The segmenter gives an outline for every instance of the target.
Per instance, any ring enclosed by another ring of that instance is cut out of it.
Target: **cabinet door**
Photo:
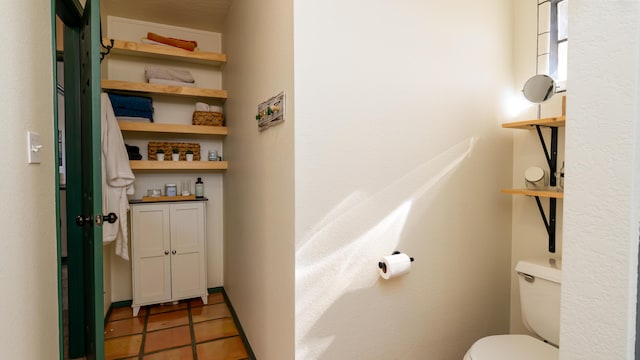
[[[171,248],[172,290],[173,299],[182,299],[206,294],[205,236],[204,211],[204,203],[198,202],[196,203],[180,203],[171,205]]]
[[[131,215],[132,219],[131,223],[132,263],[133,287],[134,292],[133,297],[134,305],[163,302],[171,300],[171,288],[170,237],[170,220],[169,205],[140,205],[132,206]]]

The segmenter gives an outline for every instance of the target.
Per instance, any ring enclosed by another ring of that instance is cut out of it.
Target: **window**
[[[556,41],[557,49],[557,64],[555,78],[562,86],[562,90],[566,89],[567,71],[568,32],[568,4],[569,0],[562,0],[557,2],[556,8],[557,12],[557,43]]]
[[[568,33],[568,6],[569,0],[538,0],[538,33],[537,73],[550,75],[556,80],[558,87],[558,91],[566,91],[567,69]]]

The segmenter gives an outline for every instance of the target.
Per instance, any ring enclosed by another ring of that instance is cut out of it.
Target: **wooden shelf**
[[[516,195],[535,196],[546,198],[557,198],[561,199],[564,197],[564,193],[562,192],[550,190],[540,190],[518,189],[501,189],[502,194],[503,193]]]
[[[112,53],[125,55],[172,59],[188,62],[206,64],[211,64],[217,66],[221,66],[227,63],[227,59],[226,54],[212,52],[198,51],[190,51],[174,47],[140,43],[130,41],[114,40]],[[110,39],[103,39],[104,44],[110,44]]]
[[[534,128],[536,125],[550,127],[565,127],[566,116],[558,116],[560,117],[542,118],[544,119],[529,120],[514,122],[506,123],[502,124],[502,128],[523,129],[528,130]]]
[[[530,130],[536,126],[551,127],[564,127],[566,120],[566,96],[562,96],[561,115],[562,116],[539,119],[511,122],[502,124],[502,128],[521,129]]]
[[[118,121],[121,131],[136,132],[159,133],[184,134],[223,135],[221,136],[227,135],[228,131],[227,127],[217,126],[184,125],[182,124],[164,124],[144,122],[126,121]]]
[[[170,85],[142,83],[114,80],[102,80],[101,83],[103,89],[110,90],[117,90],[131,92],[153,93],[160,94],[195,97],[202,97],[227,100],[227,91],[225,90],[210,89],[190,87],[174,86]]]
[[[151,160],[130,160],[130,165],[132,170],[197,170],[201,171],[208,170],[227,170],[228,166],[228,161],[175,161],[167,160],[163,161]]]

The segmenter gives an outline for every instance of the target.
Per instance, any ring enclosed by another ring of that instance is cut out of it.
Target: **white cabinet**
[[[145,305],[176,301],[199,296],[207,304],[205,234],[205,201],[191,201],[189,202],[155,203],[131,204],[132,283],[133,287],[133,312],[136,317],[141,307]]]

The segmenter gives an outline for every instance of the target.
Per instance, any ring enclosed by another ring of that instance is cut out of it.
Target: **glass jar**
[[[165,184],[165,196],[177,196],[177,186],[176,184],[168,183],[169,184]]]
[[[211,161],[218,161],[218,159],[217,150],[213,149],[210,149],[208,155],[208,160]]]

